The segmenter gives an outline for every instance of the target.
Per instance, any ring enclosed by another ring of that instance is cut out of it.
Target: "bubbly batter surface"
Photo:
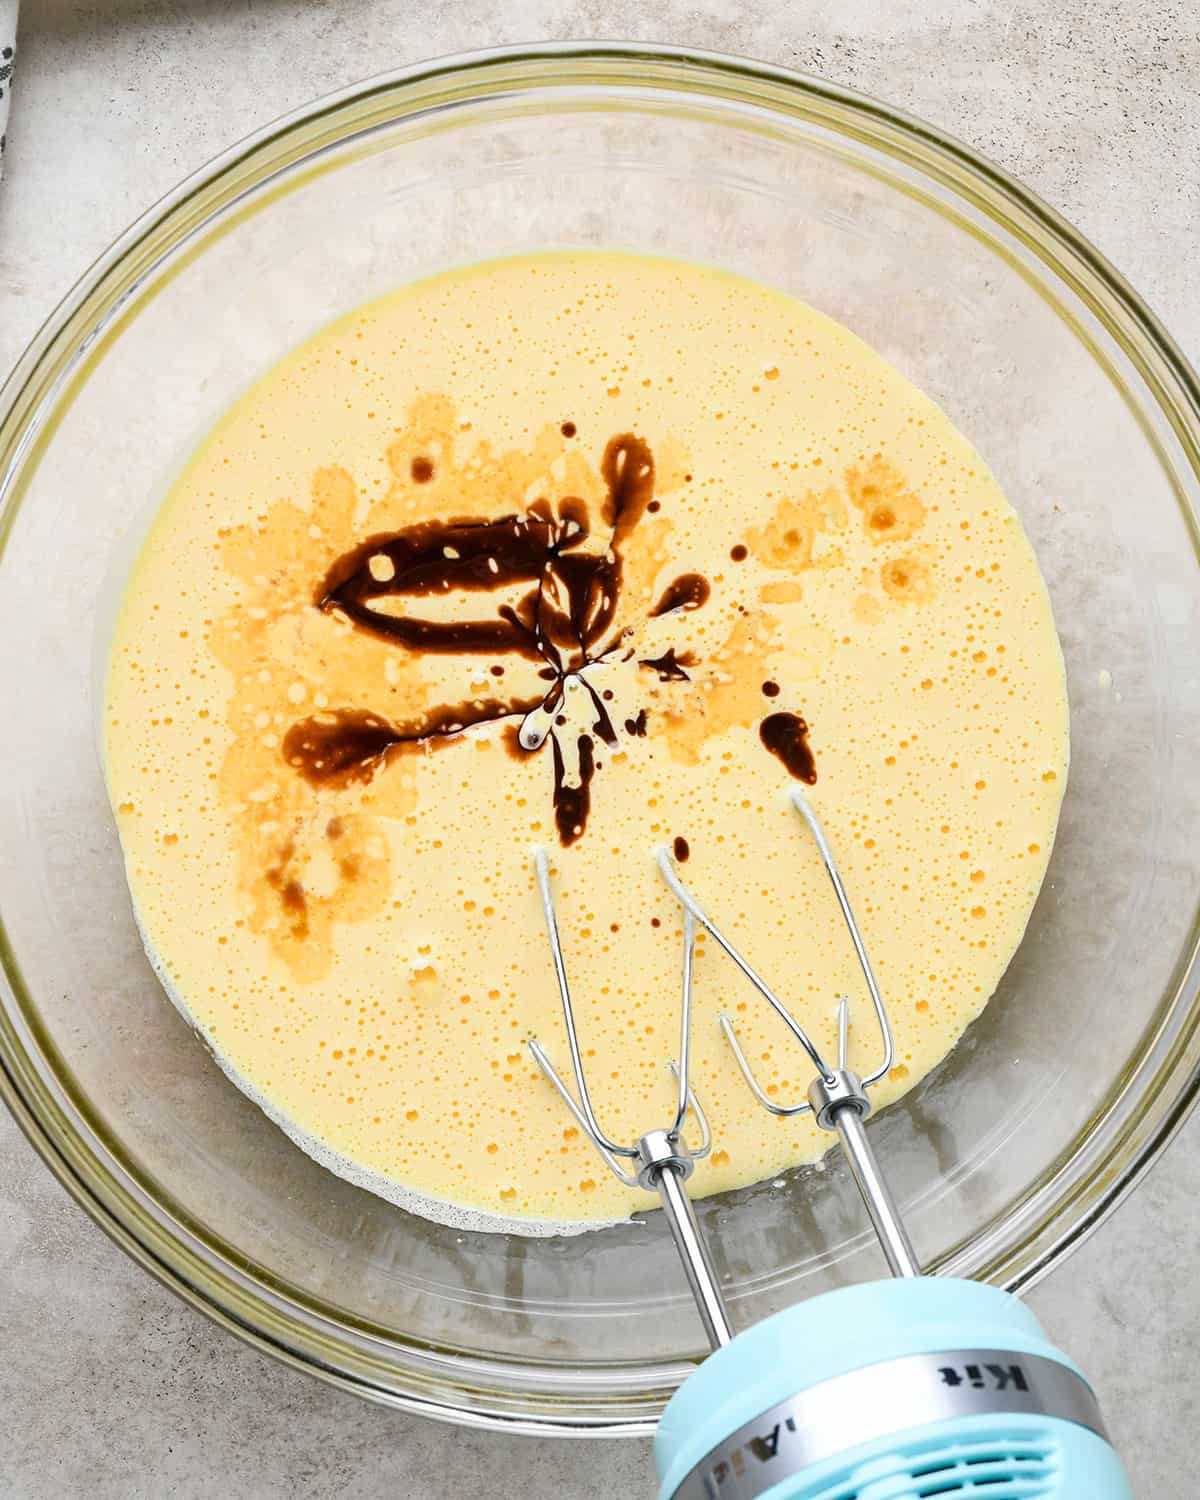
[[[931,402],[842,326],[766,287],[682,263],[607,254],[524,257],[455,271],[364,307],[290,355],[231,410],[174,483],[138,558],[116,623],[105,705],[107,774],[140,925],[162,980],[231,1073],[304,1148],[351,1179],[435,1217],[491,1216],[532,1228],[614,1218],[652,1201],[613,1180],[534,1067],[524,1044],[535,1035],[565,1071],[569,1061],[530,859],[536,845],[551,849],[563,938],[595,1102],[609,1134],[630,1138],[668,1118],[681,963],[681,914],[652,865],[657,846],[673,846],[684,876],[810,1030],[832,1048],[836,994],[852,996],[851,1063],[864,1071],[878,1054],[862,980],[816,853],[784,795],[802,781],[834,843],[894,1019],[898,1062],[876,1099],[892,1100],[939,1062],[992,993],[1021,936],[1045,870],[1066,775],[1067,714],[1062,661],[1043,584],[1020,524],[979,456]],[[712,1120],[716,1149],[691,1181],[700,1194],[749,1183],[822,1153],[829,1142],[808,1121],[771,1119],[752,1101],[719,1034],[718,1013],[732,1014],[761,1078],[782,1100],[800,1097],[809,1080],[804,1056],[711,942],[700,941],[696,972],[693,1083]]]

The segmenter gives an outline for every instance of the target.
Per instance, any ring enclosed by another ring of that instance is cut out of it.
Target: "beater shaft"
[[[696,1161],[709,1153],[712,1135],[705,1114],[689,1085],[690,1030],[696,922],[691,912],[684,912],[679,1054],[671,1066],[677,1082],[675,1107],[668,1127],[649,1131],[630,1146],[611,1139],[599,1124],[588,1089],[553,898],[548,857],[542,849],[535,851],[534,866],[559,992],[576,1088],[574,1096],[537,1039],[527,1040],[532,1057],[610,1170],[623,1184],[657,1193],[711,1347],[716,1350],[732,1341],[734,1334],[715,1266],[684,1185]],[[682,1137],[689,1110],[700,1129],[700,1144],[690,1148]]]
[[[837,1017],[838,1045],[838,1069],[829,1076],[814,1079],[808,1091],[808,1102],[820,1127],[837,1133],[852,1175],[892,1273],[899,1278],[920,1276],[920,1265],[888,1185],[880,1169],[864,1125],[871,1108],[866,1083],[848,1068],[849,1001],[844,995],[839,998]]]
[[[712,1146],[708,1122],[689,1086],[690,1031],[696,926],[702,925],[785,1023],[818,1070],[805,1099],[794,1104],[777,1104],[758,1083],[728,1015],[719,1024],[742,1074],[757,1100],[772,1114],[785,1117],[811,1110],[819,1127],[836,1133],[892,1274],[905,1279],[920,1276],[920,1264],[863,1126],[871,1107],[866,1089],[890,1069],[895,1052],[887,1013],[854,913],[820,822],[798,789],[791,799],[817,845],[860,964],[881,1033],[884,1056],[864,1080],[848,1068],[849,1001],[840,997],[837,1016],[837,1067],[831,1067],[779,997],[721,931],[682,880],[667,850],[658,851],[657,862],[661,874],[684,911],[683,973],[678,1063],[671,1064],[677,1079],[676,1107],[669,1126],[648,1132],[628,1146],[611,1138],[601,1128],[589,1094],[552,894],[548,856],[543,849],[535,852],[534,865],[561,1003],[575,1083],[573,1095],[537,1039],[529,1038],[530,1054],[615,1176],[623,1183],[657,1193],[708,1339],[717,1350],[735,1337],[715,1267],[684,1185],[696,1162]],[[690,1108],[702,1132],[699,1147],[689,1149],[681,1135]]]
[[[839,1136],[849,1168],[893,1275],[906,1278],[920,1276],[920,1265],[863,1125],[871,1109],[868,1088],[887,1074],[894,1062],[894,1044],[887,1012],[857,920],[821,822],[802,792],[794,787],[789,798],[812,837],[829,878],[869,993],[882,1042],[882,1057],[864,1079],[848,1068],[849,1000],[839,996],[837,1015],[838,1066],[829,1067],[806,1032],[766,981],[741,956],[684,883],[666,850],[658,853],[659,870],[684,909],[709,931],[787,1026],[818,1070],[804,1098],[794,1103],[777,1103],[758,1082],[729,1015],[720,1016],[720,1028],[746,1083],[759,1104],[776,1117],[791,1117],[811,1110],[818,1126]]]
[[[660,1171],[653,1182],[659,1193],[663,1210],[699,1314],[712,1348],[717,1349],[731,1342],[734,1334],[715,1268],[706,1242],[701,1233],[692,1203],[684,1187],[682,1174],[668,1166]]]
[[[844,1106],[836,1111],[833,1120],[849,1166],[891,1272],[898,1277],[916,1277],[921,1274],[920,1265],[889,1188],[880,1171],[875,1154],[869,1143],[861,1114],[854,1107]]]

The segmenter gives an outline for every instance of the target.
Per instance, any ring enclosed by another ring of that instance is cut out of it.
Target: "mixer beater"
[[[563,1012],[575,1087],[574,1096],[537,1039],[528,1043],[534,1060],[611,1171],[628,1186],[657,1191],[713,1353],[683,1385],[665,1411],[654,1444],[663,1500],[1027,1500],[1133,1500],[1090,1387],[1070,1359],[1048,1342],[1034,1316],[1010,1294],[974,1282],[925,1276],[864,1127],[871,1108],[868,1090],[894,1066],[894,1044],[888,1015],[856,918],[820,820],[799,787],[790,798],[817,847],[861,968],[882,1041],[882,1059],[864,1078],[848,1068],[850,1001],[837,1001],[838,1065],[832,1066],[788,1008],[695,899],[666,849],[655,855],[660,873],[683,909],[683,963],[675,1110],[669,1123],[623,1145],[601,1129],[588,1089],[544,850],[536,851],[535,866]],[[715,1264],[683,1184],[713,1144],[710,1125],[688,1081],[696,927],[704,928],[781,1020],[816,1070],[804,1100],[777,1104],[759,1084],[728,1014],[718,1024],[757,1103],[778,1117],[811,1112],[819,1128],[836,1134],[894,1280],[845,1287],[793,1306],[735,1335]],[[695,1146],[684,1138],[690,1116],[698,1134]]]

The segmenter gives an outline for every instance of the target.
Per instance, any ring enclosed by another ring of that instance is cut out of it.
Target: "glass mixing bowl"
[[[1074,759],[1058,843],[1029,932],[997,996],[943,1066],[870,1127],[927,1265],[1020,1288],[1080,1240],[1159,1149],[1192,1104],[1197,1078],[1196,850],[1200,845],[1200,574],[1196,555],[1200,401],[1195,378],[1153,316],[1096,252],[1031,195],[959,143],[883,105],[814,80],[717,56],[609,46],[565,46],[467,57],[386,76],[311,106],[232,150],[147,214],[94,268],[51,319],[2,391],[1,699],[7,702],[0,826],[4,967],[0,1046],[4,1096],[49,1165],[113,1237],[167,1284],[255,1345],[361,1394],[455,1420],[530,1430],[645,1432],[704,1346],[668,1236],[655,1214],[609,1231],[557,1241],[461,1233],[417,1219],[321,1171],[228,1082],[158,989],[135,930],[97,756],[97,642],[140,519],[189,450],[238,393],[296,342],[364,299],[451,264],[546,247],[616,246],[716,263],[788,290],[849,325],[938,401],[984,453],[1022,517],[1049,583],[1069,670]],[[740,1323],[881,1267],[853,1188],[838,1157],[703,1204],[701,1214]]]

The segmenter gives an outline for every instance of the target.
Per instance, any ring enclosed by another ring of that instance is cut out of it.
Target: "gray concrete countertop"
[[[15,96],[0,205],[0,367],[6,370],[63,292],[138,212],[233,140],[311,98],[385,68],[461,49],[546,38],[635,37],[730,50],[813,72],[884,97],[953,131],[1023,178],[1100,246],[1155,308],[1192,358],[1200,361],[1200,105],[1200,40],[1189,0],[929,0],[911,8],[877,0],[661,0],[653,9],[629,0],[462,0],[413,6],[397,0],[23,0]],[[18,1500],[156,1500],[419,1497],[652,1495],[648,1444],[534,1441],[460,1432],[370,1406],[276,1365],[222,1333],[135,1268],[62,1193],[5,1114],[0,1117],[0,1493]],[[1200,1324],[1195,1229],[1200,1220],[1200,1119],[1194,1119],[1134,1197],[1030,1301],[1052,1334],[1092,1375],[1139,1495],[1185,1496],[1193,1479],[1200,1396],[1193,1355]]]

